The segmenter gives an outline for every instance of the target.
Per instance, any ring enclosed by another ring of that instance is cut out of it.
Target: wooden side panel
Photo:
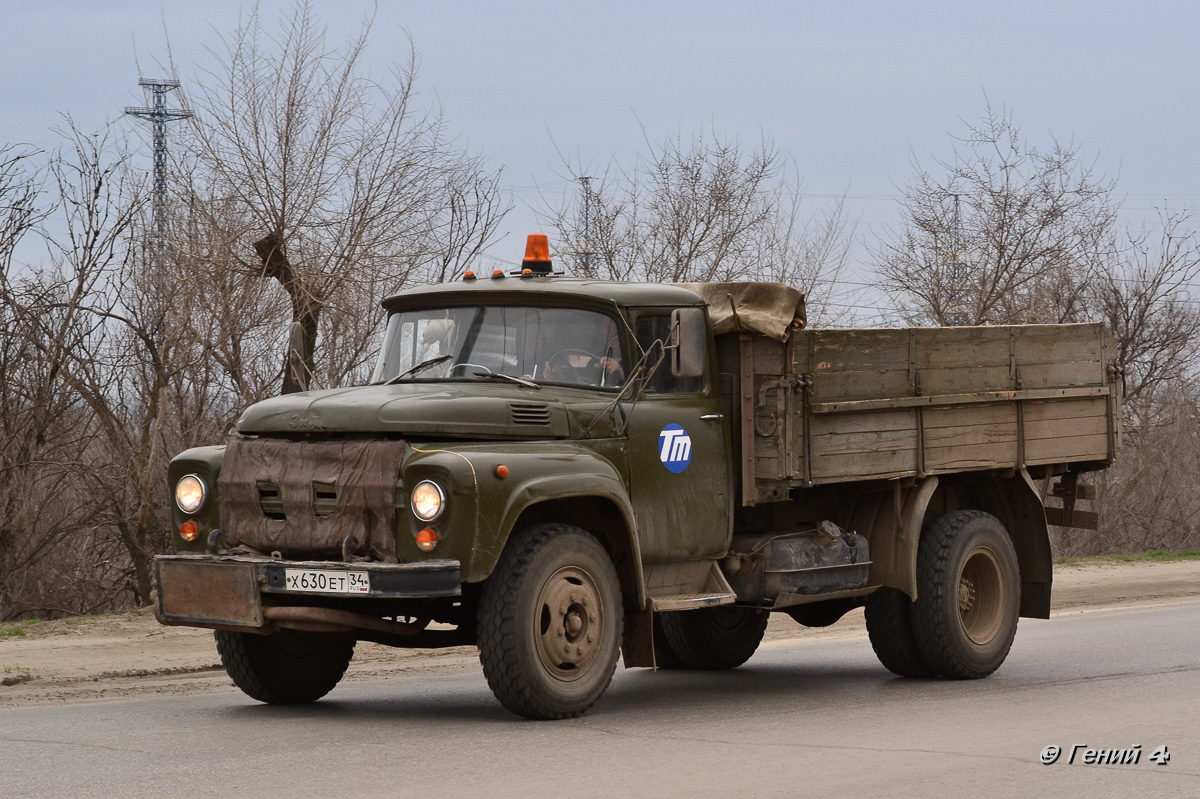
[[[1013,389],[1010,350],[1010,336],[1008,328],[962,327],[955,328],[917,329],[913,331],[914,343],[912,355],[914,368],[918,371],[921,393],[927,396]]]
[[[926,468],[929,473],[947,472],[998,465],[1015,465],[1018,459],[1017,410],[1014,402],[994,405],[956,406],[930,408],[923,411]]]
[[[1093,325],[1045,326],[1013,327],[1015,364],[1019,374],[1021,387],[1028,389],[1093,385],[1103,385],[1106,379],[1102,337]]]
[[[909,332],[905,330],[882,330],[842,330],[802,331],[796,336],[794,361],[802,351],[813,379],[812,398],[813,402],[911,395],[912,384],[909,366]]]
[[[759,479],[786,480],[792,475],[789,460],[789,431],[793,411],[792,382],[785,369],[787,353],[785,344],[758,335],[753,341],[754,379],[754,428],[755,442],[754,449],[756,474]]]
[[[1049,463],[1108,460],[1114,447],[1113,413],[1102,326],[1090,324],[907,329],[842,329],[794,331],[780,359],[774,341],[755,347],[755,479],[804,485],[897,476],[916,476]],[[1086,394],[1093,390],[1097,396],[1055,396],[1063,393]]]
[[[1089,398],[1025,403],[1024,415],[1026,462],[1036,464],[1083,460],[1106,460],[1108,455],[1108,397]]]
[[[917,467],[917,411],[912,408],[895,411],[860,414],[834,414],[810,420],[813,482],[828,482],[888,475],[913,473]]]

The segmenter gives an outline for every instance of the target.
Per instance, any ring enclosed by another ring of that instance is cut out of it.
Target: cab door
[[[706,357],[707,373],[703,378],[675,378],[671,373],[669,356],[658,367],[642,395],[628,412],[630,491],[637,522],[641,555],[646,562],[696,559],[723,555],[728,544],[732,509],[732,472],[729,457],[729,438],[712,357]],[[633,327],[639,346],[647,351],[655,340],[668,341],[672,309],[644,309],[633,314]]]

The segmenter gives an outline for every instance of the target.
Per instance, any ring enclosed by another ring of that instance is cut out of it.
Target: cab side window
[[[703,390],[703,379],[699,377],[689,378],[678,378],[672,375],[669,353],[663,360],[647,385],[646,392],[650,394],[681,393],[697,393]],[[635,336],[642,351],[648,350],[654,341],[661,340],[668,344],[671,328],[670,310],[665,310],[638,314],[635,324]],[[652,365],[653,361],[647,364]]]

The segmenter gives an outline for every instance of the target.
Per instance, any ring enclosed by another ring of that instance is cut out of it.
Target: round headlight
[[[185,513],[194,514],[203,506],[206,496],[206,486],[203,480],[197,475],[191,474],[182,478],[177,484],[175,491],[175,499],[178,507]]]
[[[426,480],[417,484],[413,490],[411,497],[411,506],[414,514],[421,520],[427,522],[433,521],[441,514],[445,500],[444,492],[436,483]]]

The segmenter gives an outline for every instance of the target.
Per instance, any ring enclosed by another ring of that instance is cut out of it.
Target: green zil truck
[[[602,282],[554,275],[547,259],[532,258],[522,270],[404,291],[387,300],[383,347],[368,385],[277,396],[248,407],[225,445],[189,449],[171,461],[175,553],[156,560],[156,614],[163,624],[213,628],[221,660],[235,684],[255,700],[282,704],[317,701],[340,681],[360,640],[409,649],[476,645],[488,684],[504,707],[524,717],[550,720],[580,715],[605,693],[620,656],[626,667],[731,669],[753,656],[773,611],[818,628],[863,605],[871,644],[885,668],[905,677],[982,678],[1003,664],[1020,616],[1048,618],[1053,574],[1048,524],[1094,528],[1096,514],[1075,505],[1093,495],[1078,475],[1107,467],[1120,447],[1120,377],[1106,330],[1093,324],[897,329],[807,329],[801,294],[779,284],[753,283],[673,285]]]

